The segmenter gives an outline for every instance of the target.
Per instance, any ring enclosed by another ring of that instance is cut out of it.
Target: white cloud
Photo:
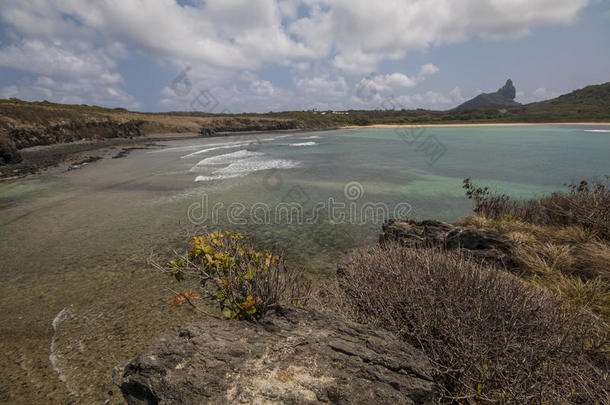
[[[545,97],[547,94],[547,90],[544,88],[537,88],[533,93],[534,96],[537,97]]]
[[[15,85],[8,86],[0,90],[0,98],[6,98],[15,97],[27,100],[52,100],[59,103],[78,104],[92,104],[106,106],[112,106],[136,109],[140,108],[140,103],[133,97],[120,88],[102,79],[98,80],[90,79],[58,80],[45,76],[40,76],[33,80],[28,80]]]
[[[215,68],[252,69],[270,63],[279,63],[301,59],[331,58],[336,66],[347,71],[371,71],[380,60],[401,58],[408,51],[426,48],[435,44],[460,41],[475,36],[495,38],[517,37],[527,34],[532,25],[570,22],[589,0],[464,0],[459,2],[443,0],[385,0],[372,6],[368,0],[211,0],[183,6],[169,0],[111,0],[102,2],[94,0],[55,0],[39,1],[4,0],[1,17],[23,35],[38,37],[97,39],[102,32],[106,38],[132,44],[153,56],[201,63]],[[297,19],[299,5],[309,10],[308,15]]]
[[[250,88],[255,95],[260,96],[273,96],[275,92],[273,85],[271,82],[263,80],[256,80],[250,84]]]
[[[439,68],[433,64],[429,63],[424,65],[420,67],[419,77],[423,77],[431,75],[439,72]]]
[[[299,90],[309,94],[313,94],[319,96],[336,98],[345,96],[349,89],[348,85],[343,77],[339,77],[335,79],[331,78],[327,74],[326,76],[303,78],[296,79],[296,85]]]
[[[424,49],[437,44],[459,42],[475,36],[495,39],[520,37],[527,34],[532,26],[542,24],[561,24],[571,22],[579,10],[587,5],[588,0],[466,0],[458,1],[436,0],[389,0],[377,2],[373,8],[368,0],[308,0],[315,11],[309,16],[298,21],[289,28],[307,44],[316,49],[334,49],[336,53],[333,58],[334,66],[347,71],[364,72],[373,70],[379,61],[389,59],[401,59],[409,51]]]
[[[563,93],[556,91],[550,91],[545,88],[537,88],[537,89],[533,91],[530,97],[527,97],[526,93],[525,95],[524,93],[523,98],[528,102],[538,101],[545,100],[553,98],[555,98],[561,95]]]
[[[460,103],[466,100],[466,98],[462,95],[462,91],[460,87],[456,87],[449,92],[449,96],[454,102],[459,103]]]
[[[5,92],[22,91],[26,94],[51,94],[55,97],[133,103],[123,88],[118,62],[134,51],[177,71],[190,65],[189,78],[200,88],[218,87],[229,90],[237,99],[260,103],[261,110],[283,97],[294,106],[294,92],[278,89],[274,82],[258,79],[258,74],[270,65],[285,67],[293,73],[297,92],[308,95],[303,103],[319,101],[319,97],[350,97],[349,87],[355,75],[375,71],[382,61],[403,59],[408,53],[439,45],[463,41],[476,37],[491,39],[516,38],[527,35],[532,27],[545,24],[564,24],[572,22],[589,0],[383,0],[372,6],[369,0],[198,0],[182,6],[175,0],[3,0],[0,18],[8,32],[9,44],[0,47],[0,65],[36,74],[38,79],[5,88]],[[434,64],[426,64],[412,77],[399,72],[378,75],[371,79],[378,91],[399,91],[412,87],[440,70]],[[420,98],[427,102],[434,99],[440,103],[456,97],[421,93]],[[67,78],[75,83],[74,94],[68,95],[69,85],[57,85]],[[161,98],[164,105],[174,105],[173,96],[162,93]],[[51,78],[55,84],[44,87],[42,78]],[[234,83],[241,80],[249,83],[235,89]]]
[[[116,82],[118,77],[109,70],[115,67],[114,61],[105,55],[104,51],[92,49],[85,44],[66,44],[56,41],[53,45],[39,40],[26,40],[18,44],[10,45],[0,50],[0,66],[5,66],[29,72],[54,76],[75,77],[96,77],[105,75],[108,80]]]

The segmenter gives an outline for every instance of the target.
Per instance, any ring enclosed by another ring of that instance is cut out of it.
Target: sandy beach
[[[583,126],[610,126],[610,122],[554,122],[552,123],[483,123],[461,124],[411,124],[407,125],[391,124],[377,124],[365,126],[344,126],[340,129],[377,128],[388,128],[411,127],[431,127],[429,128],[438,127],[490,127],[513,126],[547,126],[560,125]]]

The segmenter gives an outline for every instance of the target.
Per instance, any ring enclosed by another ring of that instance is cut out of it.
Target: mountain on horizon
[[[512,107],[522,105],[514,100],[516,96],[516,89],[511,79],[508,79],[505,85],[496,92],[494,93],[483,93],[464,103],[455,108],[455,110],[486,108],[493,108]]]

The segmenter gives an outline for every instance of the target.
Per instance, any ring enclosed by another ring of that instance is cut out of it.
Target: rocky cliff
[[[376,404],[380,403],[409,404],[431,403],[435,387],[431,377],[431,366],[424,354],[386,332],[377,331],[365,326],[344,321],[309,309],[283,308],[256,324],[241,322],[210,319],[203,320],[183,329],[179,334],[167,333],[161,336],[142,353],[126,364],[116,369],[114,379],[129,404],[261,404],[265,403],[298,404],[331,403],[338,404]]]
[[[387,241],[397,241],[407,247],[438,247],[449,250],[460,248],[464,254],[469,255],[475,258],[484,260],[492,264],[497,264],[511,268],[515,264],[511,256],[511,243],[497,231],[489,229],[478,229],[451,224],[436,220],[417,221],[413,220],[389,220],[383,227],[383,232],[378,240],[382,244]]]
[[[511,79],[508,79],[505,85],[496,92],[492,93],[483,93],[464,103],[457,107],[456,110],[483,108],[498,108],[516,106],[520,105],[520,103],[514,101],[516,94],[516,89]]]

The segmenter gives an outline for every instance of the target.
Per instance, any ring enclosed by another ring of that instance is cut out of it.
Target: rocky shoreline
[[[294,133],[316,131],[309,129],[285,129],[282,124],[269,129],[251,129],[258,126],[249,127],[245,130],[236,130],[228,131],[223,127],[218,130],[204,126],[199,133],[192,132],[159,134],[84,140],[58,143],[52,143],[27,147],[19,149],[4,147],[0,143],[0,157],[8,156],[0,160],[0,181],[17,178],[40,172],[40,171],[66,163],[68,167],[79,165],[85,160],[94,160],[91,158],[114,157],[124,157],[132,150],[140,148],[151,148],[160,147],[159,142],[212,137],[220,137],[240,135],[252,135],[262,133]],[[116,148],[123,148],[117,153]],[[330,130],[335,128],[326,128]]]
[[[194,138],[195,134],[181,134],[176,136],[143,136],[135,138],[115,138],[90,140],[34,146],[25,148],[19,151],[20,159],[16,162],[0,165],[0,181],[12,179],[34,174],[46,169],[64,164],[69,168],[98,160],[103,157],[111,157],[116,156],[116,148],[122,148],[120,153],[124,150],[130,150],[134,148],[148,148],[155,147],[157,142],[172,140]]]
[[[367,326],[341,320],[311,309],[293,308],[281,308],[258,323],[250,323],[211,319],[199,321],[181,330],[178,334],[168,333],[161,336],[133,360],[116,368],[113,380],[120,388],[129,405],[203,403],[216,404],[239,403],[267,403],[300,404],[329,403],[340,404],[375,403],[421,404],[431,402],[436,388],[431,376],[432,367],[424,354],[410,345],[397,339],[387,332],[375,330]]]

